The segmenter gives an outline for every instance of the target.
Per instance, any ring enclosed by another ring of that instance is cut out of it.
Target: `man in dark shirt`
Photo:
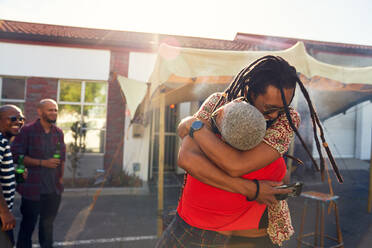
[[[14,141],[11,148],[15,160],[20,155],[24,155],[24,162],[28,170],[28,177],[25,183],[17,186],[17,190],[22,196],[22,200],[20,210],[22,214],[22,219],[17,241],[17,248],[32,248],[32,236],[38,217],[39,219],[39,243],[42,248],[48,248],[53,246],[53,223],[58,211],[63,190],[63,179],[65,155],[65,151],[64,136],[62,130],[55,125],[57,119],[58,109],[57,103],[51,99],[42,99],[39,104],[37,111],[39,116],[38,120],[24,126],[19,134]],[[60,158],[55,158],[53,155],[59,150],[60,152]]]
[[[13,105],[5,105],[0,107],[0,228],[1,226],[0,235],[0,248],[6,248],[13,247],[14,240],[13,233],[13,228],[15,227],[16,221],[11,211],[12,210],[15,192],[15,171],[11,151],[10,153],[9,139],[13,136],[17,135],[24,122],[24,118],[21,110],[17,107]]]

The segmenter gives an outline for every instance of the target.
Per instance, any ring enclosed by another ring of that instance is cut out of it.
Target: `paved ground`
[[[355,170],[341,170],[345,180],[344,184],[334,183],[337,181],[333,176],[333,186],[335,194],[339,196],[338,204],[340,219],[340,223],[343,237],[346,248],[367,248],[372,247],[372,213],[367,213],[367,205],[369,178],[368,163],[362,162],[357,166],[360,167],[362,163],[365,167]],[[298,234],[299,230],[304,202],[304,198],[301,197],[289,200],[289,206],[291,211],[292,219],[296,231]],[[314,231],[315,208],[315,204],[311,204],[307,214],[305,229],[305,233],[312,232]],[[331,213],[326,215],[326,233],[336,238],[336,226],[333,210]],[[329,189],[327,183],[323,184],[311,182],[307,182],[304,190],[312,190],[329,193]],[[291,241],[287,242],[286,247],[296,247],[296,240],[292,239]],[[328,245],[334,245],[335,243],[329,241]]]
[[[135,191],[107,189],[103,191],[96,201],[92,209],[95,191],[82,191],[66,192],[63,198],[59,214],[55,223],[55,233],[56,247],[82,247],[112,248],[127,247],[142,248],[153,247],[156,241],[157,213],[157,201],[156,188],[150,183],[150,187]],[[346,183],[338,185],[333,177],[335,194],[340,196],[338,203],[343,236],[346,248],[372,248],[372,214],[367,213],[368,183],[369,173],[368,168],[369,162],[354,160],[346,160],[345,164],[339,162]],[[175,177],[169,179],[165,188],[165,207],[170,209],[176,206],[181,181]],[[298,232],[303,207],[304,199],[300,197],[296,199],[290,199],[289,204],[295,229]],[[320,183],[318,178],[314,178],[310,175],[300,179],[306,182],[303,190],[313,190],[328,192],[328,184]],[[305,232],[313,231],[313,226],[315,215],[314,205],[310,205],[308,216],[305,227]],[[333,215],[327,215],[326,232],[331,235],[335,235],[335,225]],[[18,210],[20,198],[16,199],[15,214],[19,222],[20,215]],[[295,238],[285,243],[284,247],[296,247]],[[38,239],[35,231],[34,240]]]

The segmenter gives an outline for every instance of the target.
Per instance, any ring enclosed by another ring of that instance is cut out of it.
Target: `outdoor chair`
[[[339,219],[339,215],[337,206],[337,202],[338,196],[319,192],[312,191],[302,192],[301,196],[305,198],[303,211],[300,229],[297,239],[298,240],[297,247],[301,247],[303,244],[310,247],[324,247],[324,238],[331,240],[335,245],[328,247],[336,248],[343,247],[343,241]],[[336,226],[337,238],[332,237],[326,234],[325,233],[324,221],[325,209],[327,205],[333,207],[335,218]],[[316,211],[315,228],[315,232],[304,234],[303,235],[303,231],[306,219],[306,213],[309,201],[316,201]],[[314,237],[313,244],[307,241],[310,239],[303,240],[308,237]]]

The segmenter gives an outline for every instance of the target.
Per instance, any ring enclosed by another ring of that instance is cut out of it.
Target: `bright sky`
[[[368,45],[372,45],[372,0],[254,0],[182,0],[61,0],[0,0],[0,19],[14,20],[52,24],[120,30],[180,35],[233,40],[237,32],[335,42]]]

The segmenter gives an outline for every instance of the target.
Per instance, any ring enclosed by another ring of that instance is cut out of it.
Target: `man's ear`
[[[254,104],[249,101],[255,101],[257,96],[255,95],[253,91],[248,91],[247,97],[248,96],[247,98],[249,103],[252,104]]]
[[[37,108],[37,112],[40,117],[42,112],[40,108]]]

